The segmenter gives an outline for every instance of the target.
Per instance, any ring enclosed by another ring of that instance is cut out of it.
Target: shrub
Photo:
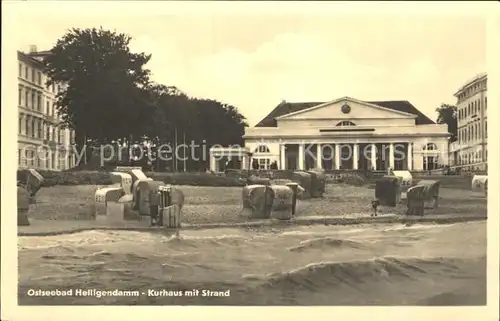
[[[153,172],[151,173],[146,173],[146,176],[150,177],[156,180],[165,182],[166,184],[179,185],[202,186],[222,187],[245,186],[245,180],[238,177],[234,177],[222,176],[204,173],[161,173]]]
[[[233,177],[229,177],[207,173],[174,173],[152,172],[146,172],[146,176],[150,177],[156,180],[162,181],[168,184],[179,185],[204,186],[219,186],[224,187],[241,186],[245,186],[245,180],[237,176]],[[58,171],[36,170],[44,177],[43,187],[49,187],[59,185],[108,185],[112,184],[111,178],[108,171]],[[22,171],[17,172],[18,179],[22,179],[23,175]]]

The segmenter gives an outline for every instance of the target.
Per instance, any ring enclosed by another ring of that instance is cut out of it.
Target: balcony
[[[57,147],[57,143],[55,141],[44,139],[43,142],[43,144],[52,148],[56,148]]]

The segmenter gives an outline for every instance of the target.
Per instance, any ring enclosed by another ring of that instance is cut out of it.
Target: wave
[[[314,263],[288,272],[271,274],[267,276],[265,281],[261,286],[265,288],[273,288],[288,289],[305,288],[311,290],[317,290],[328,287],[345,286],[362,291],[361,284],[369,282],[398,282],[406,280],[415,280],[428,274],[438,274],[450,276],[456,275],[461,264],[460,259],[440,258],[427,259],[409,258],[383,257],[370,260],[347,262],[334,262]],[[256,277],[252,275],[251,279]]]
[[[305,251],[309,249],[316,250],[328,248],[352,248],[356,249],[365,248],[365,246],[359,242],[349,240],[345,240],[329,237],[324,237],[322,238],[316,238],[303,241],[297,246],[292,247],[288,248],[289,251],[296,252],[301,252]]]

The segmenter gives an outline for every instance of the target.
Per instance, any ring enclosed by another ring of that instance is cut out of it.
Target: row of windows
[[[481,152],[473,152],[475,153],[470,153],[463,155],[459,155],[458,158],[458,164],[460,165],[464,165],[477,163],[483,161],[482,157]],[[485,150],[484,161],[487,161],[488,157],[488,152],[489,151]]]
[[[60,144],[65,141],[65,131],[62,129],[52,125],[46,123],[43,119],[36,117],[22,117],[20,116],[18,120],[18,133],[29,137],[54,141]],[[71,132],[70,137],[71,139]]]
[[[458,96],[458,100],[461,101],[465,100],[466,99],[474,94],[479,90],[482,89],[486,89],[487,83],[486,79],[485,81],[481,82],[469,87],[469,88]]]
[[[30,67],[21,63],[19,63],[19,65],[18,76],[28,81],[36,84],[40,86],[42,86],[43,78],[42,72],[36,69],[37,68]],[[57,94],[60,90],[61,92],[61,87],[58,85],[52,84],[50,88],[46,87],[47,91],[49,91],[55,94]]]
[[[260,144],[254,151],[254,153],[270,153],[270,150],[268,146],[263,144]],[[426,143],[428,144],[424,145],[422,149],[424,150],[431,151],[436,151],[438,150],[438,146],[434,143]]]
[[[485,120],[484,123],[484,127],[483,129],[480,122],[469,124],[466,128],[460,129],[458,130],[458,134],[459,144],[465,143],[482,139],[483,138],[487,138],[487,120]]]
[[[43,155],[39,155],[36,150],[28,150],[18,149],[18,165],[23,166],[40,168],[44,168],[54,170],[62,170],[70,168],[75,166],[75,156],[69,156],[59,157],[59,154],[55,152],[50,153],[46,151]],[[69,163],[66,165],[67,161]]]
[[[469,103],[468,105],[460,109],[459,110],[458,121],[462,120],[472,115],[476,115],[480,116],[481,112],[481,107],[484,106],[484,110],[486,113],[487,107],[487,97],[485,97],[483,102],[479,99]]]
[[[43,97],[42,92],[26,87],[19,85],[18,92],[18,106],[24,107],[36,110],[39,112],[45,112],[45,114],[49,116],[53,116],[57,117],[57,111],[55,107],[55,103],[51,102],[47,96],[45,99],[45,110],[42,110],[43,102]]]

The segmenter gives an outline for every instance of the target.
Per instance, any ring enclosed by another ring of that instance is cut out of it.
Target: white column
[[[303,170],[304,169],[305,157],[305,147],[303,143],[301,143],[300,145],[299,143],[298,154],[298,168],[299,170]]]
[[[376,153],[376,145],[372,143],[371,146],[371,165],[374,170],[376,170],[377,166],[376,167],[377,162]]]
[[[216,170],[216,161],[214,156],[212,155],[210,155],[210,171],[211,171],[215,172]]]
[[[407,158],[407,164],[408,170],[413,170],[413,153],[412,142],[408,143]]]
[[[246,169],[247,157],[249,156],[245,155],[242,155],[241,158],[241,167],[240,165],[241,170],[246,170],[247,168]]]
[[[322,158],[323,160],[322,151],[322,146],[321,144],[317,144],[316,148],[316,168],[321,169],[322,167]]]
[[[393,171],[394,167],[394,144],[392,143],[390,143],[389,154],[389,166]]]
[[[335,143],[335,156],[334,154],[335,160],[335,169],[338,170],[340,169],[340,145],[337,143]]]
[[[359,153],[359,146],[358,144],[354,144],[353,147],[353,169],[356,170],[358,169]]]
[[[280,167],[278,167],[282,170],[285,170],[286,168],[286,146],[285,144],[281,144],[280,147]]]

